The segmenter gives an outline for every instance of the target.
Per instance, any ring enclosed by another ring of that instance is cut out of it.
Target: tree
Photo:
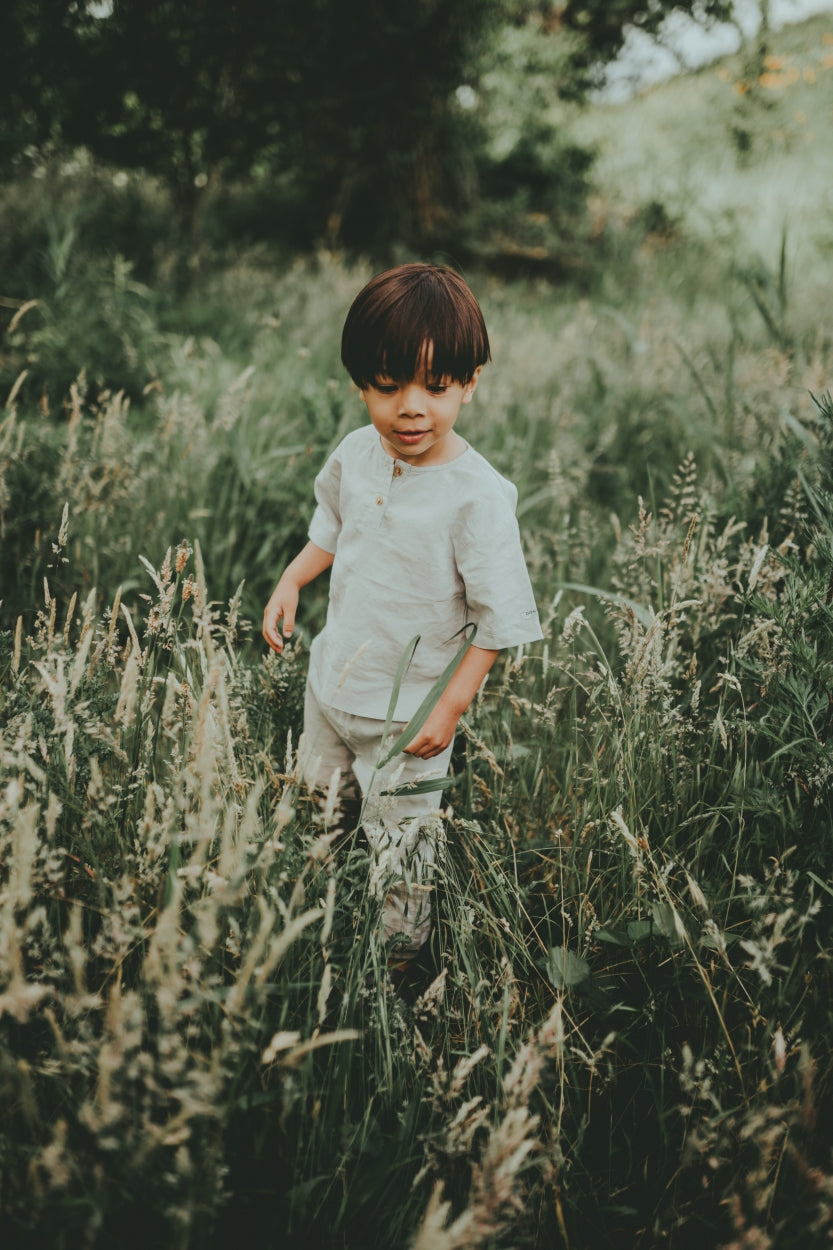
[[[11,112],[29,118],[24,132],[18,125],[11,142],[41,141],[53,134],[121,167],[140,167],[163,176],[187,213],[193,207],[199,184],[218,172],[247,176],[258,165],[294,179],[320,231],[338,235],[347,217],[378,230],[385,220],[426,232],[450,175],[445,117],[447,100],[500,9],[500,0],[312,0],[302,6],[291,0],[114,0],[111,13],[98,17],[73,0],[12,0],[0,20],[4,48],[24,51],[25,70],[9,51],[5,68],[14,84]]]
[[[246,177],[266,170],[301,202],[310,236],[374,247],[397,238],[422,244],[443,237],[444,223],[476,201],[481,188],[529,188],[540,201],[565,171],[546,154],[553,126],[540,123],[538,102],[521,125],[525,146],[499,168],[488,154],[489,119],[481,111],[465,118],[454,100],[462,83],[476,88],[500,29],[533,25],[535,39],[568,40],[569,55],[548,58],[559,63],[558,92],[581,97],[600,65],[620,48],[628,22],[653,32],[673,8],[709,18],[726,15],[729,0],[641,0],[349,0],[112,0],[111,9],[90,0],[7,0],[0,14],[0,67],[6,87],[0,118],[6,122],[6,154],[23,144],[51,139],[82,146],[118,166],[143,168],[162,177],[172,189],[187,221],[192,218],[202,184],[221,174]],[[519,80],[518,107],[529,97]]]
[[[562,5],[551,5],[544,0],[544,5],[564,28],[581,36],[581,44],[574,54],[575,86],[580,92],[597,83],[603,78],[604,66],[616,57],[623,45],[628,27],[634,27],[650,35],[657,35],[663,23],[672,12],[683,13],[704,24],[731,19],[734,8],[734,0],[674,0],[670,3],[659,0],[568,0]]]
[[[79,54],[88,33],[95,29],[95,21],[83,5],[76,5],[64,0],[6,0],[0,9],[0,80],[4,84],[0,96],[0,157],[5,162],[29,145],[41,146],[51,139],[59,139],[77,93],[76,76],[83,74],[83,60]]]

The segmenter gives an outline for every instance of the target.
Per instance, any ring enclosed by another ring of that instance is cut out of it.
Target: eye
[[[427,390],[434,395],[443,395],[448,389],[448,383],[444,381],[438,381],[436,382],[432,382],[427,385]]]
[[[372,383],[372,388],[382,395],[392,395],[397,391],[398,387],[394,382],[380,379],[375,379]]]

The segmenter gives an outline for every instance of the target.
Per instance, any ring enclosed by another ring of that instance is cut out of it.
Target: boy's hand
[[[282,652],[285,639],[289,639],[293,632],[299,597],[299,588],[293,583],[282,577],[265,608],[263,622],[263,635],[269,646],[278,653]],[[283,630],[278,623],[283,620]]]
[[[452,741],[459,721],[499,654],[498,650],[484,649],[472,645],[466,653],[439,700],[420,731],[404,751],[424,759],[431,758],[441,753]]]
[[[425,759],[430,759],[439,754],[449,746],[454,736],[458,724],[459,716],[446,709],[439,703],[434,709],[417,735],[403,752]]]
[[[263,636],[271,648],[279,654],[283,649],[285,639],[289,639],[293,633],[300,589],[332,565],[335,555],[309,541],[295,559],[287,566],[265,608],[263,622]],[[278,625],[282,619],[283,623],[282,632]]]

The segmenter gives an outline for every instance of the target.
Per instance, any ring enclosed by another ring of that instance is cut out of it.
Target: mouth
[[[406,445],[416,444],[430,432],[419,430],[418,431],[411,430],[407,431],[394,431],[397,440]]]

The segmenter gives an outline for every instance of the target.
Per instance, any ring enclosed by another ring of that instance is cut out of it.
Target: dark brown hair
[[[341,359],[356,385],[364,389],[382,374],[400,382],[412,379],[430,363],[431,378],[447,378],[462,384],[469,382],[478,367],[490,360],[489,340],[481,310],[466,282],[454,270],[441,266],[413,262],[386,271],[373,278],[356,297],[348,313],[342,335]]]

